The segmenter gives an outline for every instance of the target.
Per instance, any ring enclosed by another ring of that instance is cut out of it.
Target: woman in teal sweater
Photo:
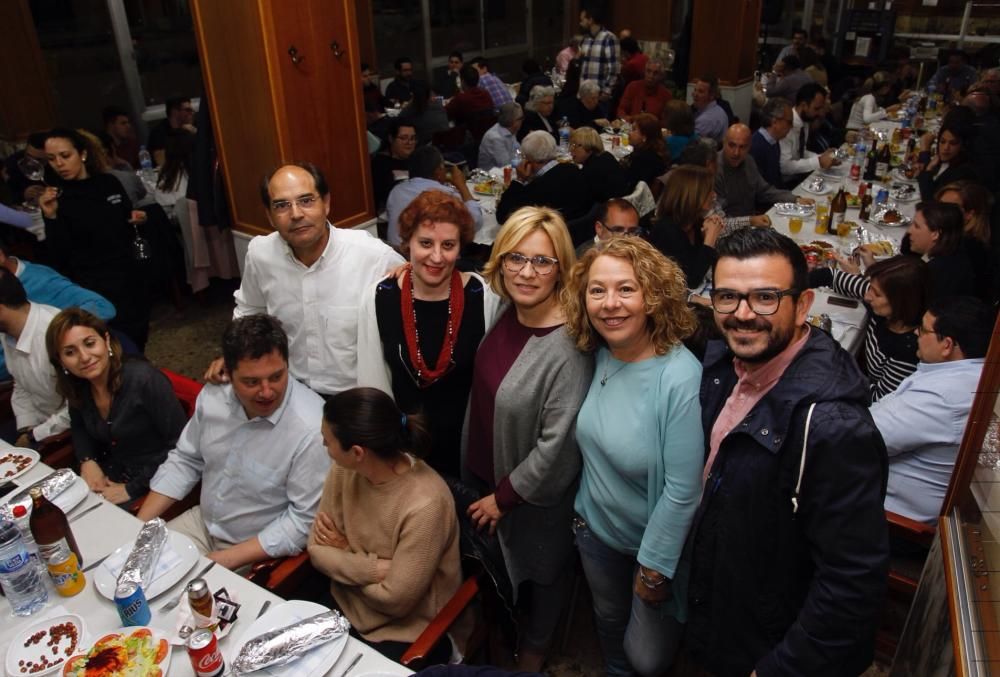
[[[596,624],[609,675],[663,674],[672,663],[685,617],[683,573],[677,569],[681,551],[700,497],[704,447],[699,400],[701,364],[680,342],[695,330],[696,320],[686,304],[686,282],[680,268],[640,238],[616,237],[587,252],[574,268],[563,298],[568,317],[566,325],[581,351],[596,352],[595,376],[577,419],[576,435],[583,459],[582,479],[575,501],[574,533],[593,598]]]

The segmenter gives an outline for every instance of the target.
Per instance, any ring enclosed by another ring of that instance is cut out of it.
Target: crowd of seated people
[[[997,265],[991,155],[978,150],[997,96],[953,58],[937,80],[954,97],[937,136],[923,137],[924,160],[916,169],[921,198],[899,255],[877,261],[869,248],[838,260],[838,269],[810,268],[799,244],[772,228],[767,212],[777,202],[810,202],[790,190],[804,176],[837,163],[833,149],[809,150],[829,121],[830,98],[804,31],[784,54],[756,126],[732,119],[710,74],[694,79],[690,105],[662,84],[662,64],[608,30],[600,11],[582,10],[580,47],[565,61],[577,79],[557,92],[535,63],[525,63],[518,102],[485,60],[454,53],[432,87],[415,77],[413,60],[402,56],[384,95],[369,68],[365,104],[374,112],[401,103],[399,116],[384,119],[387,146],[371,158],[375,200],[389,220],[386,240],[331,226],[328,178],[310,162],[288,163],[265,175],[258,190],[274,233],[251,240],[233,310],[190,417],[185,416],[165,375],[123,347],[118,331],[142,349],[149,303],[133,276],[133,202],[115,176],[97,168],[96,150],[78,131],[58,129],[32,140],[27,153],[43,154],[56,180],[32,191],[45,221],[47,252],[71,281],[35,284],[41,266],[0,253],[0,331],[14,386],[15,442],[29,446],[68,429],[87,486],[146,519],[166,514],[200,486],[197,504],[169,521],[211,559],[238,572],[266,559],[304,553],[330,583],[321,601],[344,612],[363,640],[397,661],[462,585],[462,534],[477,532],[495,547],[497,587],[516,619],[510,662],[533,674],[543,668],[572,595],[574,562],[581,562],[607,674],[664,674],[680,654],[707,674],[859,674],[871,665],[890,559],[885,509],[930,522],[937,516],[982,368],[995,315]],[[479,168],[511,170],[494,210],[498,230],[481,267],[462,260],[489,212],[473,197],[463,172],[436,145],[443,114],[475,139]],[[859,358],[808,319],[819,286],[862,301],[869,317]],[[160,190],[174,193],[187,168],[171,152],[186,139],[183,106],[165,123]],[[873,74],[849,119],[869,124],[888,108],[893,75]],[[607,150],[601,134],[619,117],[630,124],[629,154]],[[109,117],[112,163],[128,147]],[[446,662],[453,646],[443,639],[430,650],[431,662]],[[641,183],[656,197],[648,212],[632,195]],[[460,650],[470,630],[460,621],[450,632]],[[74,299],[56,298],[56,286],[76,283]],[[559,130],[562,115],[573,128],[563,150]],[[692,339],[708,328],[712,338],[693,351]]]

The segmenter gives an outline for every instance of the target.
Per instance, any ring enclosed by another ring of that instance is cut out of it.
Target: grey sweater
[[[795,202],[797,197],[794,193],[776,188],[767,182],[761,175],[752,156],[748,155],[740,166],[735,168],[729,166],[724,157],[724,151],[720,151],[718,155],[715,183],[715,192],[728,217],[750,216],[756,213],[756,204],[766,205],[769,209],[775,202]]]
[[[513,488],[526,501],[505,514],[498,524],[498,534],[508,572],[515,591],[522,581],[528,580],[549,585],[560,575],[564,575],[572,554],[571,520],[581,461],[574,434],[576,416],[589,388],[593,371],[592,357],[578,351],[563,327],[543,336],[530,339],[502,381],[496,396],[494,414],[494,483],[508,476]],[[466,419],[466,432],[463,438],[463,458],[467,452],[468,424]]]

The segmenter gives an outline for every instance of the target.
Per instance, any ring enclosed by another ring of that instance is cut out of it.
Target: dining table
[[[95,581],[96,567],[86,573],[86,587],[73,597],[61,597],[45,575],[50,598],[44,607],[27,618],[14,616],[5,597],[0,597],[0,642],[5,658],[9,647],[26,629],[48,618],[67,613],[76,614],[84,619],[85,637],[81,638],[80,647],[84,652],[95,640],[122,627],[115,603],[101,594]],[[66,514],[86,567],[94,565],[123,545],[130,546],[144,524],[128,512],[88,490],[85,497]],[[216,563],[203,576],[212,592],[223,588],[241,605],[237,619],[225,637],[218,640],[220,649],[229,667],[243,643],[251,638],[244,635],[266,604],[272,611],[286,600]],[[171,677],[189,677],[195,674],[183,644],[176,644],[178,614],[185,604],[165,610],[174,599],[183,594],[188,581],[196,577],[212,561],[199,555],[197,563],[172,586],[148,602],[152,613],[149,626],[172,640],[172,653],[167,674]],[[328,671],[319,674],[341,677],[349,670],[349,677],[384,677],[413,674],[411,670],[388,659],[360,640],[350,636],[337,660]],[[40,462],[13,482],[20,488],[30,485],[53,472],[52,468]],[[0,498],[1,505],[18,489]],[[12,448],[7,443],[0,443],[0,451]],[[309,654],[297,660],[307,662]]]

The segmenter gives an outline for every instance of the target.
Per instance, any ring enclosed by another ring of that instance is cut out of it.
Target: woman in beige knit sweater
[[[336,603],[362,638],[388,657],[397,661],[460,586],[459,534],[453,498],[443,479],[417,457],[428,451],[430,440],[420,417],[401,413],[389,395],[375,388],[355,388],[331,397],[325,406],[322,433],[327,450],[333,460],[307,546],[312,564],[331,579],[331,593]],[[430,653],[429,662],[447,662],[451,644],[445,640]]]

